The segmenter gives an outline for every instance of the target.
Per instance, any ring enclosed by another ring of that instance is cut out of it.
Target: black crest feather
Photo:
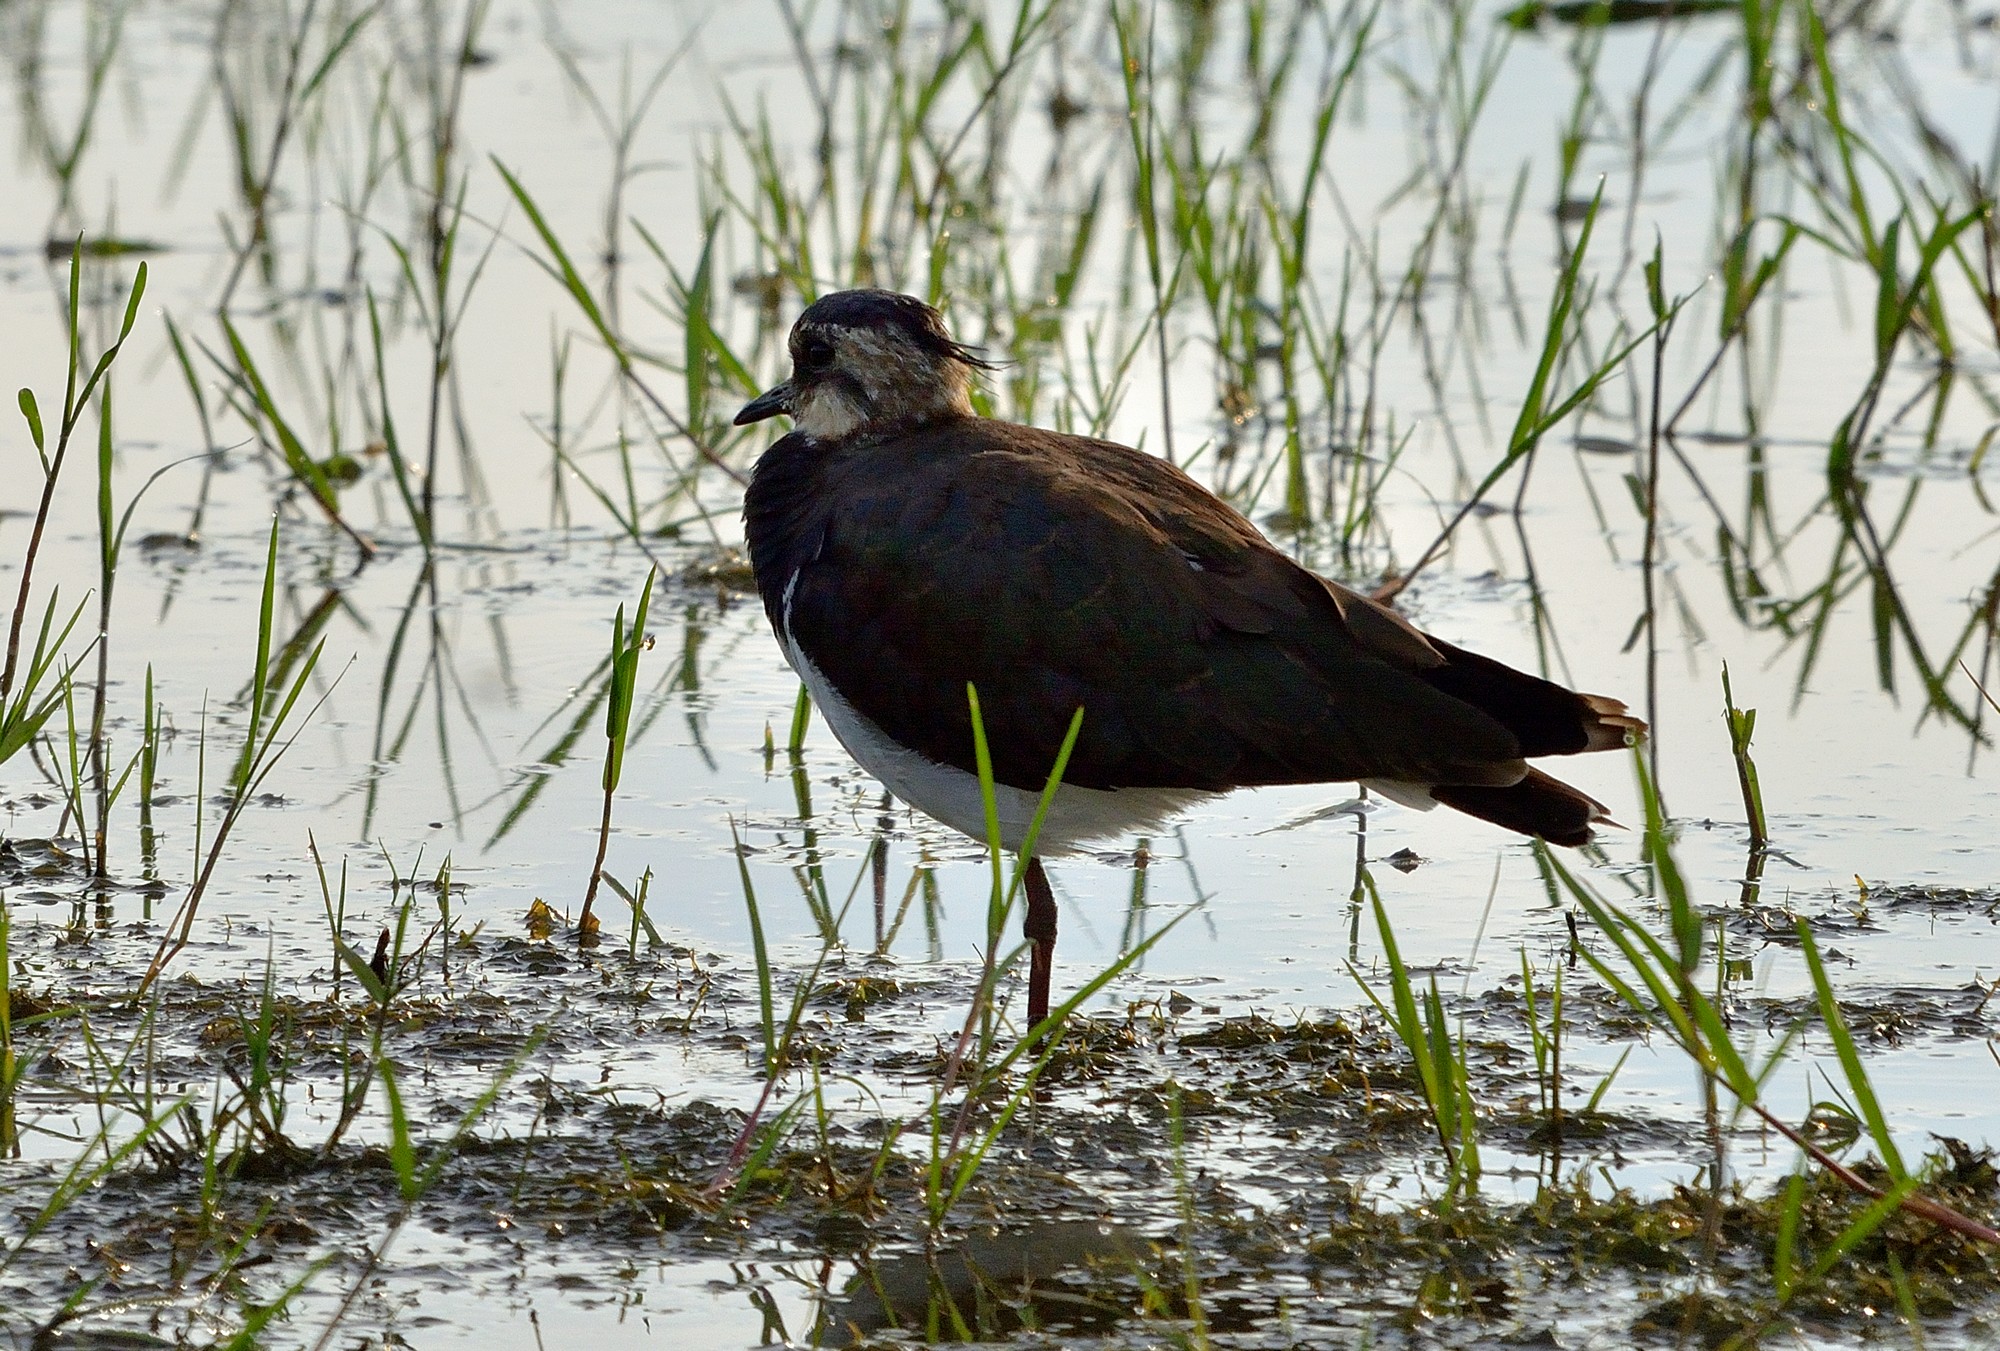
[[[856,329],[898,329],[930,353],[983,371],[995,368],[978,350],[953,340],[937,310],[914,297],[881,289],[864,288],[833,293],[813,303],[799,317],[796,328],[802,331],[817,327]]]

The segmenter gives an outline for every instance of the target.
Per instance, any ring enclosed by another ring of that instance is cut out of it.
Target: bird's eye
[[[820,334],[808,334],[802,336],[795,346],[793,354],[795,366],[801,373],[813,373],[823,371],[831,365],[834,357],[834,346],[831,340]]]

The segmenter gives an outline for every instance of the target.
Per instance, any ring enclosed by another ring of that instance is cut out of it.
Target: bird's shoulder
[[[1410,669],[1432,668],[1442,659],[1426,638],[1393,610],[1306,569],[1275,547],[1252,523],[1169,461],[1118,442],[983,418],[964,418],[881,439],[828,446],[787,436],[760,463],[755,495],[767,464],[779,460],[788,491],[766,494],[790,523],[790,564],[812,561],[846,613],[887,609],[911,626],[1030,613],[1044,626],[1045,647],[1076,652],[1091,650],[1090,635],[1108,642],[1107,657],[1205,639],[1217,630],[1263,635],[1291,634],[1313,642]]]
[[[884,535],[898,550],[942,551],[959,558],[986,551],[1011,556],[1017,565],[1041,550],[1096,558],[1105,567],[1172,558],[1199,568],[1236,571],[1280,556],[1247,520],[1164,459],[1115,442],[982,418],[964,418],[866,444],[840,447],[821,457],[819,495],[832,528],[860,546]]]

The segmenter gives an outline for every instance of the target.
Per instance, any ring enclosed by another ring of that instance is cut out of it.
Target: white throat
[[[845,438],[863,425],[867,413],[846,392],[831,382],[823,382],[796,396],[791,409],[795,430],[815,441],[825,442]]]

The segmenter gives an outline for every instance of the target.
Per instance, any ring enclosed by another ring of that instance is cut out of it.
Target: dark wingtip
[[[1521,834],[1539,837],[1555,844],[1578,848],[1594,839],[1593,825],[1616,826],[1604,805],[1587,794],[1532,767],[1522,779],[1508,786],[1437,785],[1430,792],[1438,802]]]
[[[1648,730],[1645,721],[1631,714],[1623,702],[1604,696],[1579,692],[1431,637],[1428,643],[1446,659],[1443,664],[1415,672],[1422,680],[1489,715],[1517,737],[1522,755],[1529,758],[1616,749],[1643,741]]]
[[[1606,696],[1587,694],[1577,694],[1583,702],[1590,718],[1585,727],[1587,742],[1584,751],[1615,749],[1643,744],[1649,729],[1645,721],[1630,713],[1624,703]]]

